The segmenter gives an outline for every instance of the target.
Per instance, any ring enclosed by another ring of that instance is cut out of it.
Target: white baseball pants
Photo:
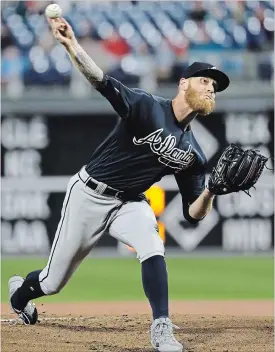
[[[99,183],[99,191],[90,189],[86,184],[91,178],[83,166],[80,172],[72,177],[69,181],[61,213],[61,218],[55,235],[47,265],[42,271],[39,276],[40,285],[43,292],[47,295],[55,294],[63,288],[82,261],[96,244],[104,233],[107,228],[110,235],[121,242],[134,248],[137,254],[137,257],[141,262],[155,255],[160,255],[164,256],[164,244],[157,231],[157,222],[154,214],[149,204],[144,200],[140,201],[126,202],[125,203],[118,199],[100,194],[100,190],[104,189],[105,184]]]

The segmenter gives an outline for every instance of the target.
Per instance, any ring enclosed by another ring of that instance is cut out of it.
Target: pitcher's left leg
[[[168,301],[168,282],[166,265],[164,257],[164,244],[157,231],[158,225],[154,214],[149,204],[145,201],[139,202],[129,202],[124,205],[117,214],[113,221],[109,229],[110,235],[120,241],[134,248],[137,253],[137,258],[141,261],[142,280],[144,291],[152,309],[153,321],[151,328],[151,342],[154,348],[161,352],[181,352],[183,347],[175,338],[173,334],[173,324],[169,318]]]

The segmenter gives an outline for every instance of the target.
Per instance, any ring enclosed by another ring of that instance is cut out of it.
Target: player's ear
[[[188,87],[188,80],[185,78],[181,78],[179,82],[179,91],[186,91]]]

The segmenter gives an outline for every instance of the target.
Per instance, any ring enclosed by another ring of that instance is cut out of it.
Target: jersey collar
[[[184,125],[183,121],[178,121],[175,115],[172,104],[172,100],[169,100],[169,104],[173,118],[175,123],[183,132],[187,132],[191,130],[190,123],[187,127],[185,126]]]

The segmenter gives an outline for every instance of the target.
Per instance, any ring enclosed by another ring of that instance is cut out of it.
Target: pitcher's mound
[[[153,351],[150,343],[148,330],[150,329],[151,319],[150,312],[147,306],[137,304],[135,311],[131,302],[124,302],[124,311],[118,313],[119,304],[116,308],[115,303],[102,303],[100,315],[100,303],[72,304],[63,306],[63,312],[61,309],[62,305],[37,304],[40,314],[40,322],[33,326],[25,326],[20,323],[12,325],[4,318],[15,318],[15,314],[2,316],[2,352],[9,352],[89,352],[93,351],[102,352],[146,352]],[[224,302],[224,307],[220,302],[222,310],[206,307],[201,314],[202,303],[196,305],[198,309],[191,314],[179,314],[183,310],[176,310],[174,304],[172,312],[177,312],[171,316],[173,323],[179,326],[179,330],[175,330],[175,335],[179,341],[185,344],[185,352],[274,352],[274,324],[272,316],[256,316],[225,314],[229,312],[228,303]],[[53,309],[59,307],[59,311]]]

